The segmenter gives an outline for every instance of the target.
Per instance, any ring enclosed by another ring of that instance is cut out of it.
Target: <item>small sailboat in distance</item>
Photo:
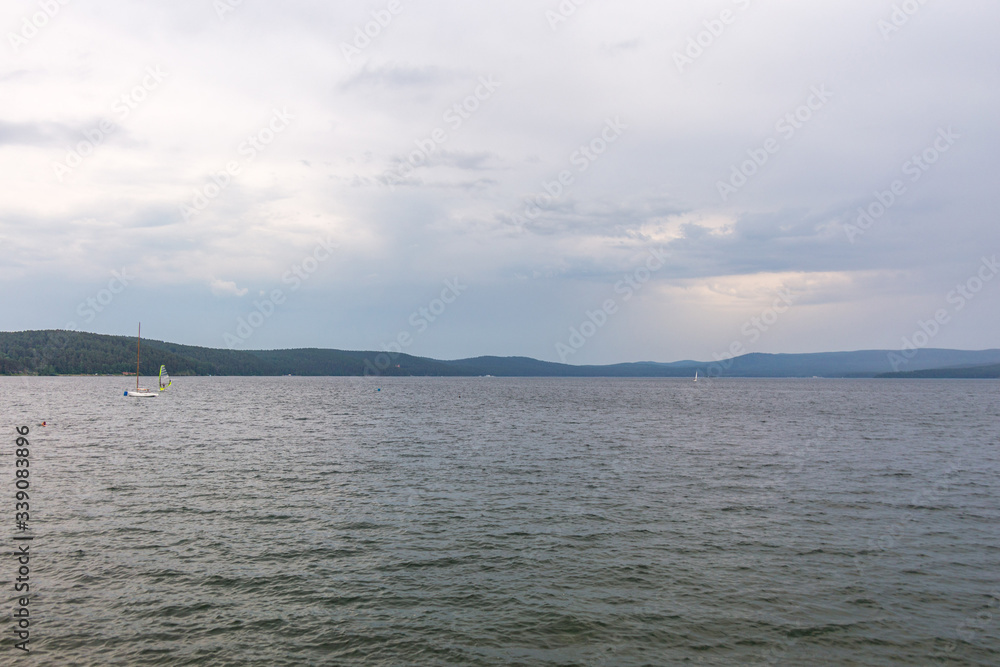
[[[166,370],[165,365],[161,365],[159,375],[159,391],[162,392],[166,390],[172,383],[172,381]]]
[[[698,380],[698,370],[696,370],[696,373],[694,377],[694,382],[697,382]]]
[[[140,322],[137,338],[137,356],[136,379],[136,389],[134,392],[127,390],[124,392],[124,396],[141,398],[156,397],[158,394],[147,389],[139,387],[139,364],[141,344],[141,324]]]

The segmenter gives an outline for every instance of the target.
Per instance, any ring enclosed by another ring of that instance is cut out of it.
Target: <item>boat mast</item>
[[[136,387],[137,393],[139,389],[139,359],[141,340],[141,321],[139,327],[137,338],[137,354]]]

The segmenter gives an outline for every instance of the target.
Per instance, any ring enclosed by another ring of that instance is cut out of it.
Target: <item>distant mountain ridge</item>
[[[800,354],[774,354],[754,353],[720,361],[645,362],[579,366],[549,362],[523,357],[486,356],[448,361],[377,351],[348,351],[316,348],[281,350],[229,350],[200,347],[143,339],[141,375],[154,376],[163,363],[173,375],[306,376],[462,376],[537,377],[693,377],[696,371],[703,377],[1000,377],[1000,350],[968,351],[936,349],[919,349],[907,361],[899,351],[878,350]],[[119,374],[135,372],[135,337],[48,330],[44,331],[0,332],[0,374],[54,375],[59,374]]]
[[[905,372],[881,374],[875,377],[886,379],[1000,379],[1000,363],[982,366],[969,366],[953,368],[938,368]]]

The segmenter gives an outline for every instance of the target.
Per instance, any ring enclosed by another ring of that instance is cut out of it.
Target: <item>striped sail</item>
[[[163,391],[171,385],[171,380],[166,370],[165,365],[161,365],[159,375],[159,390]]]

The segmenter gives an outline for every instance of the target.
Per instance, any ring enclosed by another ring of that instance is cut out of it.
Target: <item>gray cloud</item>
[[[578,363],[644,359],[704,358],[727,347],[734,332],[782,285],[797,290],[797,305],[754,351],[799,351],[892,345],[1000,245],[994,202],[1000,45],[992,35],[1000,7],[966,0],[925,5],[898,30],[883,34],[892,1],[731,3],[737,20],[718,35],[701,36],[720,8],[685,2],[586,3],[553,31],[541,5],[523,0],[500,4],[408,3],[348,62],[340,48],[371,20],[370,9],[306,0],[279,5],[241,5],[220,20],[210,3],[75,5],[19,51],[17,65],[0,74],[0,170],[6,189],[0,208],[0,238],[14,253],[0,265],[0,289],[29,296],[0,318],[0,329],[70,318],[81,294],[113,268],[136,263],[144,276],[96,325],[106,330],[135,319],[142,304],[161,299],[157,315],[180,342],[218,345],[246,299],[219,300],[209,289],[224,283],[250,292],[289,287],[281,278],[328,235],[341,243],[336,259],[324,263],[253,341],[268,346],[376,347],[392,337],[442,280],[460,275],[471,287],[409,352],[447,357],[484,353],[553,355],[553,342],[589,308],[616,294],[615,286],[654,247],[668,249],[671,259],[576,359]],[[169,73],[162,85],[131,109],[112,139],[101,140],[63,182],[52,171],[153,65]],[[967,308],[934,343],[942,346],[991,347],[1000,321],[998,282]],[[898,181],[904,189],[860,236],[848,229]],[[431,140],[435,148],[389,187],[384,180]],[[962,135],[947,152],[931,153],[940,128]],[[179,210],[197,191],[212,195],[189,221]],[[742,167],[750,173],[724,200],[718,187]],[[278,134],[266,126],[276,107],[295,116]],[[808,108],[812,88],[825,86],[834,95],[819,108]],[[607,121],[617,118],[626,128],[614,142],[601,137]],[[500,83],[489,95],[475,96],[483,78]]]
[[[0,145],[22,145],[44,147],[61,145],[71,140],[79,137],[79,130],[57,123],[29,123],[6,122],[0,119]]]
[[[342,90],[375,86],[390,88],[423,87],[445,84],[455,80],[457,73],[445,68],[434,66],[415,67],[402,65],[387,65],[372,67],[365,63],[363,68],[355,74],[351,76],[338,87]]]

